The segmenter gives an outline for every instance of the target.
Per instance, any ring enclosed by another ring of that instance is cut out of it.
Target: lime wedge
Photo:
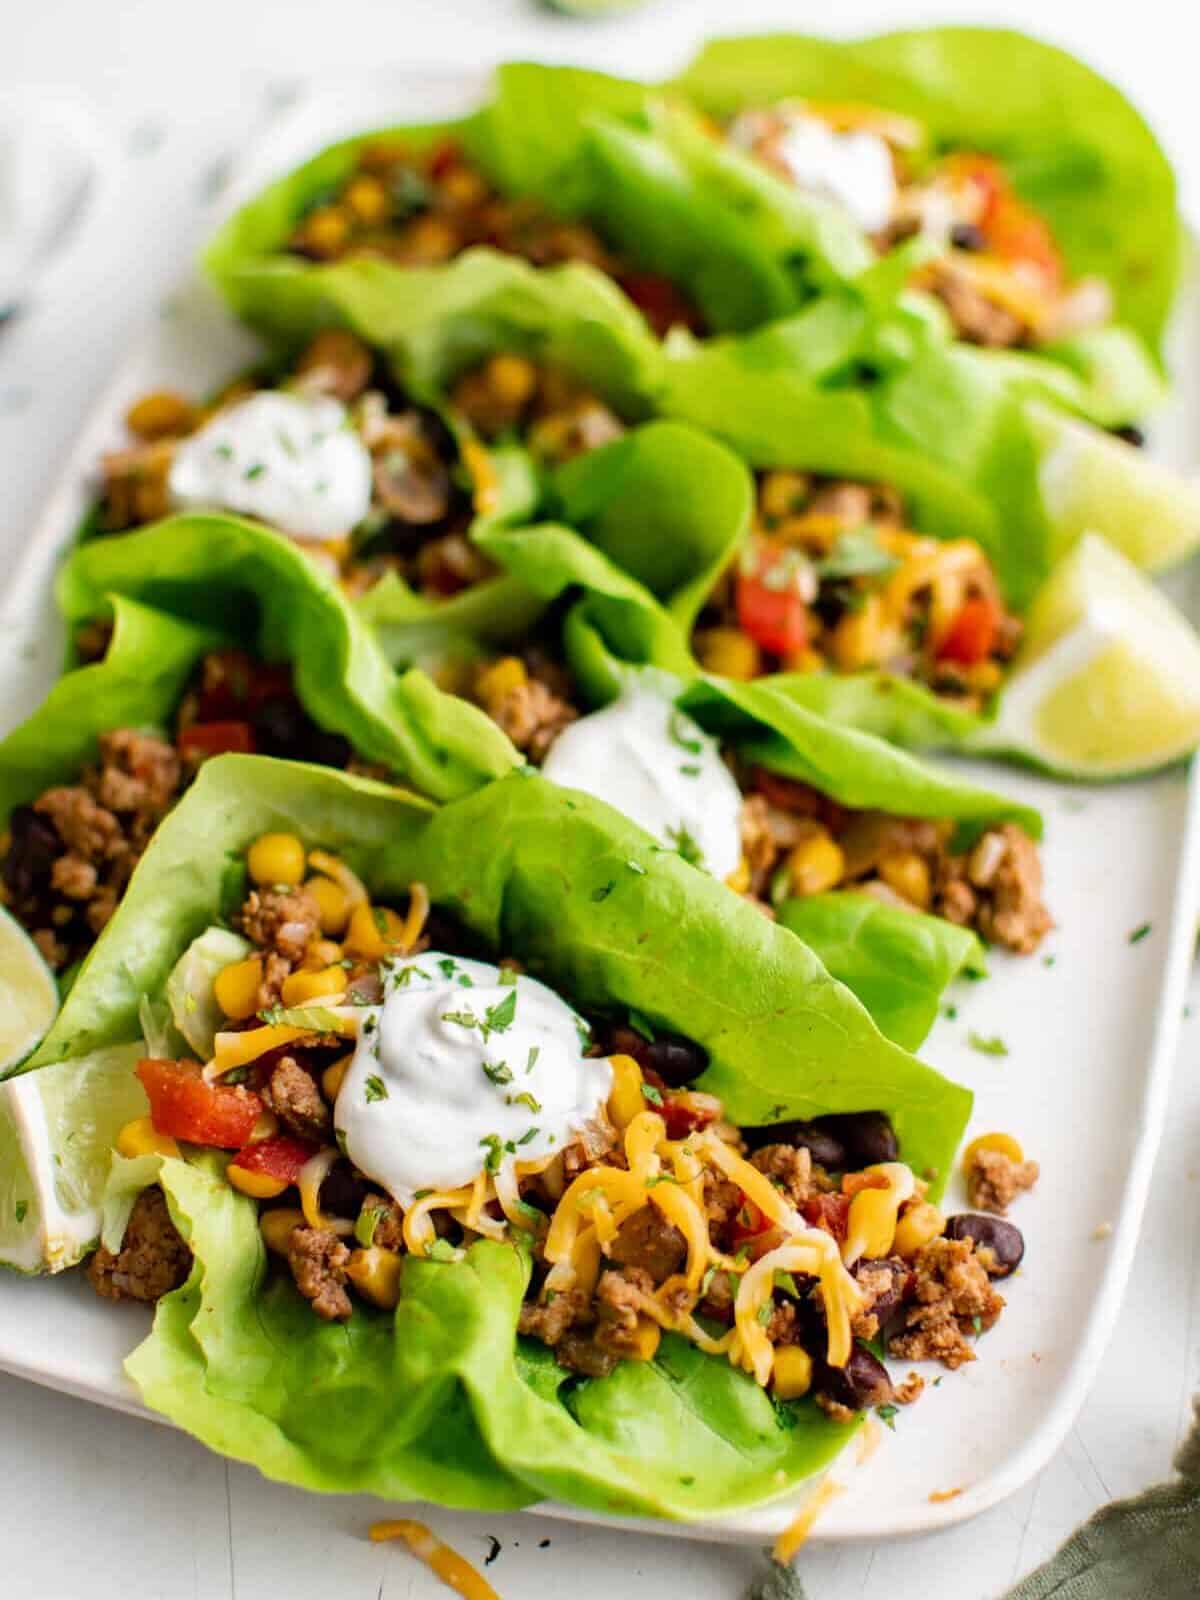
[[[7,911],[0,907],[0,1076],[24,1058],[38,1043],[47,1031],[58,1010],[59,996],[55,978],[35,945],[24,930]]]
[[[1028,409],[1040,450],[1039,478],[1042,496],[1052,530],[1051,560],[1055,565],[1086,531],[1098,532],[1138,567],[1157,572],[1182,560],[1200,546],[1200,485],[1146,456],[1144,452],[1092,426],[1032,402]]]
[[[133,1069],[145,1048],[140,1043],[114,1047],[13,1078],[0,1085],[0,1264],[25,1272],[58,1272],[75,1264],[94,1244],[100,1233],[100,1207],[117,1133],[125,1122],[146,1114],[147,1100]]]
[[[1086,534],[1039,593],[1030,612],[1025,639],[1004,693],[997,721],[981,733],[976,747],[1018,753],[1061,775],[1086,780],[1120,778],[1152,770],[1188,755],[1200,741],[1200,637],[1136,566],[1097,534]]]

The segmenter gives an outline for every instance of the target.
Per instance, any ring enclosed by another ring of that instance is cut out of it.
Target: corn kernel
[[[698,660],[705,670],[719,676],[738,681],[750,681],[762,673],[762,658],[758,645],[750,636],[733,627],[715,627],[698,633],[695,641]]]
[[[852,671],[878,665],[884,658],[891,634],[885,625],[882,598],[878,593],[868,593],[863,598],[860,608],[844,613],[829,638],[829,649],[836,666],[842,671]]]
[[[352,1250],[346,1270],[347,1275],[360,1294],[382,1309],[394,1309],[399,1300],[402,1259],[398,1252],[376,1246]]]
[[[945,1218],[937,1207],[929,1203],[922,1202],[910,1206],[903,1212],[897,1224],[893,1244],[893,1251],[907,1261],[914,1259],[924,1247],[934,1239],[941,1236],[945,1228]]]
[[[623,1353],[627,1359],[638,1361],[651,1361],[657,1353],[661,1337],[661,1329],[658,1323],[648,1316],[640,1313],[633,1336],[628,1346],[623,1347]]]
[[[476,680],[476,695],[479,701],[486,706],[499,704],[507,695],[527,683],[527,672],[523,662],[516,656],[506,656],[499,659],[481,671]]]
[[[923,857],[912,851],[898,851],[885,856],[880,862],[878,868],[879,876],[893,891],[918,909],[927,910],[932,900],[932,883],[929,865]]]
[[[730,874],[725,880],[728,887],[738,894],[746,894],[751,886],[751,870],[747,858],[743,856],[734,872]]]
[[[226,1016],[234,1020],[244,1020],[253,1016],[258,1009],[258,997],[263,975],[263,965],[261,957],[253,956],[223,968],[214,981],[214,994],[219,1006]]]
[[[283,1255],[287,1255],[292,1233],[296,1227],[305,1225],[305,1219],[301,1210],[290,1208],[277,1208],[263,1213],[259,1220],[260,1233],[268,1249]]]
[[[352,179],[343,192],[341,199],[346,208],[359,222],[369,225],[377,224],[383,221],[389,211],[389,197],[384,185],[376,176],[361,174]]]
[[[640,1065],[633,1057],[625,1054],[615,1054],[610,1059],[613,1081],[608,1103],[609,1115],[615,1126],[622,1131],[648,1106],[642,1092],[643,1077]]]
[[[346,212],[335,206],[325,206],[316,209],[306,218],[300,229],[300,242],[304,248],[321,257],[331,257],[343,248],[349,237],[351,220]]]
[[[333,966],[314,972],[301,970],[291,974],[282,982],[281,997],[285,1006],[299,1006],[324,997],[343,994],[346,988],[347,978],[345,969],[339,966]]]
[[[116,1139],[116,1148],[121,1155],[130,1158],[151,1154],[177,1158],[180,1152],[174,1137],[157,1132],[149,1115],[131,1121],[122,1127]]]
[[[253,1199],[263,1200],[275,1198],[284,1192],[289,1186],[285,1181],[261,1172],[250,1171],[232,1162],[226,1168],[226,1179],[235,1189]]]
[[[374,907],[366,902],[354,907],[343,946],[349,954],[377,961],[403,945],[404,919],[391,909]]]
[[[478,204],[487,196],[487,185],[482,175],[469,167],[456,164],[443,175],[439,182],[440,192],[451,204],[468,209]]]
[[[884,1257],[890,1253],[896,1229],[897,1205],[895,1196],[891,1190],[864,1189],[854,1196],[850,1205],[847,1221],[847,1233],[843,1251],[844,1258],[851,1261],[859,1259]]]
[[[127,413],[126,422],[129,430],[144,439],[153,440],[186,433],[196,422],[196,412],[190,401],[175,391],[159,390],[145,395],[134,404]]]
[[[533,363],[524,357],[509,353],[502,353],[491,358],[486,365],[486,378],[497,399],[507,407],[523,408],[534,395],[537,384],[537,373]]]
[[[322,1090],[325,1097],[332,1104],[336,1099],[353,1058],[353,1053],[348,1053],[327,1067],[322,1075]]]
[[[306,881],[304,887],[317,906],[320,919],[320,926],[323,933],[337,935],[343,933],[349,919],[351,908],[350,898],[342,885],[325,876],[315,875]]]
[[[807,1393],[811,1386],[812,1378],[812,1361],[807,1351],[800,1345],[784,1345],[775,1350],[772,1368],[772,1389],[777,1399],[784,1400],[798,1399]]]
[[[1005,1154],[1015,1165],[1024,1161],[1024,1154],[1021,1144],[1012,1136],[1002,1132],[995,1132],[979,1136],[968,1144],[963,1154],[963,1171],[969,1176],[974,1169],[977,1155],[984,1151]]]
[[[247,855],[247,866],[251,878],[259,886],[281,885],[296,886],[302,882],[305,869],[305,852],[302,842],[293,834],[269,833],[261,836],[251,845]]]
[[[339,964],[343,959],[341,946],[333,940],[323,939],[312,942],[305,951],[302,961],[302,966],[305,971],[314,972]]]
[[[794,515],[802,510],[810,497],[810,480],[805,473],[789,470],[777,470],[764,473],[759,490],[759,507],[761,515],[765,518],[774,520]]]
[[[842,880],[846,867],[845,857],[840,847],[827,831],[822,828],[806,837],[791,851],[788,862],[793,891],[798,895],[815,895],[834,889]]]

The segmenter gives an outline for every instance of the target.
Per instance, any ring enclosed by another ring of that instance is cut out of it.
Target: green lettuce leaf
[[[220,630],[158,611],[127,597],[107,594],[100,588],[86,615],[102,619],[110,615],[114,631],[103,659],[62,676],[30,717],[0,740],[0,818],[6,819],[16,805],[30,802],[52,784],[75,782],[81,768],[96,757],[98,734],[120,726],[163,729],[168,726],[197,660],[207,651],[230,642]]]
[[[987,969],[984,949],[974,933],[938,918],[881,902],[866,894],[840,893],[789,899],[777,908],[777,920],[796,934],[815,951],[830,974],[846,985],[866,1006],[883,1033],[912,1051],[920,1047],[937,1017],[940,999],[948,985],[960,975],[983,976]]]
[[[1119,91],[1076,58],[1048,44],[1004,29],[937,26],[842,42],[797,35],[770,35],[713,41],[671,86],[705,110],[719,116],[789,96],[876,104],[911,115],[925,124],[937,149],[977,149],[1002,158],[1020,193],[1048,219],[1074,275],[1099,274],[1114,288],[1118,317],[1154,347],[1159,344],[1176,286],[1183,238],[1171,168],[1147,123]]]
[[[266,528],[234,517],[203,513],[177,516],[133,533],[92,540],[77,548],[59,575],[59,601],[69,622],[93,616],[109,592],[127,595],[200,623],[224,627],[236,638],[255,640],[264,659],[291,661],[298,695],[314,721],[349,738],[362,757],[384,765],[435,799],[460,793],[511,767],[519,758],[495,725],[475,708],[441,693],[419,670],[396,675],[370,631],[344,599],[335,581],[293,542]]]

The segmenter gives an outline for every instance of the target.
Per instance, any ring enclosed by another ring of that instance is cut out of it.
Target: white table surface
[[[45,299],[0,333],[0,560],[12,562],[67,444],[126,343],[161,305],[202,235],[205,203],[239,145],[317,74],[383,59],[485,63],[517,54],[575,60],[653,75],[680,60],[704,33],[770,26],[829,27],[833,7],[785,0],[659,0],[631,19],[597,24],[568,23],[519,0],[220,0],[184,6],[167,0],[28,0],[1,7],[0,89],[65,88],[88,98],[113,138],[118,157],[115,199]],[[0,1461],[4,1475],[0,1592],[9,1600],[327,1600],[390,1600],[446,1593],[398,1548],[369,1546],[365,1527],[386,1509],[368,1500],[320,1500],[269,1484],[173,1433],[0,1377]],[[1176,1073],[1170,1122],[1124,1311],[1082,1418],[1053,1464],[1008,1502],[959,1529],[884,1546],[810,1547],[800,1564],[812,1600],[845,1600],[877,1591],[892,1600],[987,1600],[1049,1554],[1074,1526],[1107,1499],[1135,1492],[1165,1474],[1200,1381],[1200,1081],[1192,1070],[1200,1012],[1198,983]],[[1200,116],[1188,9],[1168,0],[1123,7],[1086,0],[888,3],[839,0],[836,29],[845,32],[912,21],[973,19],[1037,27],[1090,59],[1139,98],[1179,164],[1188,212],[1200,217]],[[597,1531],[540,1519],[433,1514],[427,1520],[465,1554],[480,1561],[494,1533],[503,1546],[487,1574],[507,1600],[569,1590],[581,1600],[681,1593],[702,1600],[741,1596],[759,1559],[751,1550]],[[1087,1104],[1080,1104],[1080,1160],[1086,1160]]]

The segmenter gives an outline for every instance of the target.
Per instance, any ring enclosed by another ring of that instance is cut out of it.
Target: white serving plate
[[[987,982],[959,986],[956,1017],[940,1019],[922,1056],[977,1092],[973,1131],[1001,1128],[1015,1133],[1044,1168],[1041,1183],[1015,1216],[1028,1240],[1026,1265],[1006,1287],[1009,1310],[979,1346],[980,1360],[928,1391],[865,1463],[853,1447],[836,1471],[846,1487],[815,1524],[814,1540],[872,1539],[928,1530],[970,1517],[1012,1493],[1044,1466],[1066,1437],[1096,1372],[1125,1288],[1163,1123],[1200,903],[1200,777],[1177,772],[1137,784],[1088,790],[972,763],[971,772],[1044,809],[1048,898],[1059,923],[1040,956],[1025,960],[995,956]],[[203,284],[184,284],[104,394],[71,454],[0,610],[0,726],[10,727],[33,707],[54,677],[62,639],[49,594],[54,569],[89,502],[98,453],[121,439],[123,412],[137,394],[165,384],[203,393],[246,362],[256,343],[226,317]],[[78,1275],[34,1281],[0,1273],[0,1370],[149,1419],[120,1365],[148,1325],[143,1309],[98,1301]],[[225,210],[319,146],[358,127],[456,114],[480,92],[477,75],[411,69],[342,83],[303,103],[253,152],[225,200]],[[1192,281],[1180,312],[1180,388],[1172,413],[1154,426],[1157,451],[1182,466],[1196,466],[1191,440],[1200,438],[1200,280]],[[684,1527],[662,1524],[662,1531],[703,1538],[763,1540],[784,1528],[805,1497],[804,1491],[757,1510]],[[1200,573],[1173,577],[1173,596],[1200,617]],[[969,1047],[968,1032],[1004,1038],[1007,1057],[988,1056]],[[547,1504],[543,1513],[622,1526],[646,1525]],[[966,1203],[956,1178],[946,1203],[954,1210]],[[1148,922],[1152,930],[1133,945],[1129,934]]]

